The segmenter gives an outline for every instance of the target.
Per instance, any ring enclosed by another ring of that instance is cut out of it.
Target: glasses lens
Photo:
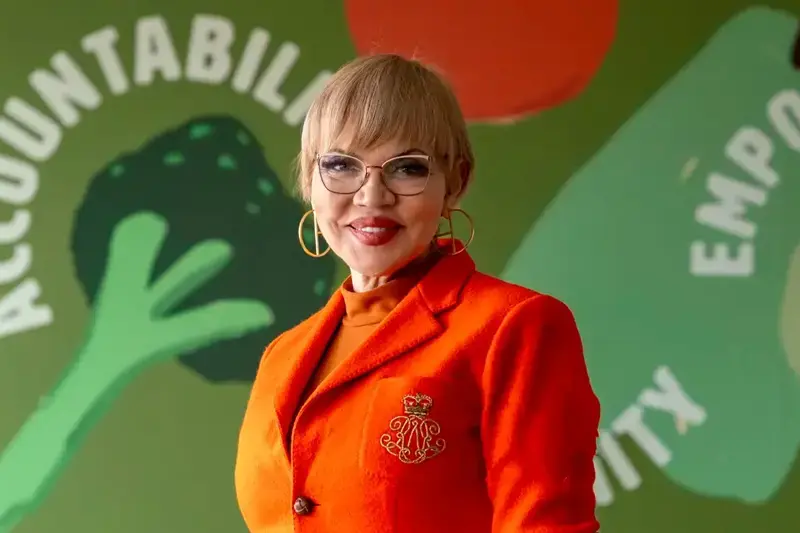
[[[357,191],[360,187],[365,175],[365,167],[361,161],[353,157],[341,154],[327,154],[319,157],[319,171],[324,184],[330,191],[338,193],[351,193]]]
[[[395,194],[410,195],[421,193],[425,188],[430,174],[430,161],[428,157],[419,155],[421,156],[404,156],[392,159],[386,162],[383,167],[383,171],[387,185]]]

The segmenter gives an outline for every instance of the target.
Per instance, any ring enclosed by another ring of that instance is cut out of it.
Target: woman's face
[[[427,155],[422,151],[399,141],[391,141],[366,150],[350,146],[338,146],[327,151],[355,156],[370,167],[368,176],[362,187],[356,193],[340,194],[330,191],[325,184],[330,186],[332,173],[347,170],[346,159],[329,158],[315,165],[311,186],[311,201],[322,234],[333,251],[354,271],[365,276],[387,276],[404,266],[427,249],[434,238],[445,203],[446,185],[445,177],[433,163],[425,187],[421,193],[411,196],[396,195],[385,185],[380,167],[387,161],[402,155],[416,154]],[[406,175],[412,176],[421,169],[412,165],[399,169]],[[320,165],[326,173],[326,183],[321,178]]]

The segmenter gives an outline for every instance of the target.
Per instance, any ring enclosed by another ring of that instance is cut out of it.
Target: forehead
[[[342,119],[337,120],[333,118],[320,121],[319,151],[338,151],[355,155],[361,157],[372,156],[379,157],[384,156],[388,157],[414,149],[430,155],[436,148],[434,139],[423,133],[430,129],[419,125],[415,127],[411,126],[408,121],[397,120],[396,117],[374,117],[370,121],[361,117],[346,122]]]
[[[369,98],[358,92],[352,93],[345,91],[344,94],[333,94],[322,101],[309,120],[308,147],[318,154],[333,151],[352,153],[362,158],[373,157],[382,159],[413,149],[438,158],[450,154],[452,147],[452,132],[441,108],[429,97],[421,97],[417,95],[403,95],[407,98],[379,93]]]
[[[389,159],[403,155],[414,154],[418,154],[431,155],[429,151],[419,146],[416,146],[404,139],[396,138],[378,141],[369,145],[365,145],[359,142],[351,136],[347,137],[342,137],[330,145],[325,152],[334,152],[341,153],[353,156],[371,164],[379,164]]]

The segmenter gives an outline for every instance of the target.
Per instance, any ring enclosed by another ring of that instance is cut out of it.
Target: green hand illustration
[[[238,337],[271,324],[274,319],[271,310],[259,301],[241,300],[218,301],[174,315],[169,312],[191,293],[216,276],[230,261],[234,252],[224,241],[210,240],[197,244],[175,262],[160,278],[151,281],[151,272],[167,233],[167,223],[160,217],[148,211],[130,215],[117,225],[112,235],[105,273],[95,305],[85,341],[59,383],[41,403],[0,456],[0,533],[7,533],[27,514],[35,509],[90,429],[123,388],[146,367],[223,340]]]
[[[790,365],[796,374],[800,377],[800,245],[795,250],[790,262],[784,294],[781,312],[781,339]]]

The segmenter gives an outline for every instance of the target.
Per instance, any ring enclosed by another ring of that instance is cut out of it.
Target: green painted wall
[[[382,46],[433,34],[428,56],[435,59],[463,46],[456,86],[469,108],[478,174],[463,206],[475,219],[478,233],[470,251],[482,270],[558,296],[573,307],[584,335],[590,372],[603,405],[597,488],[603,529],[625,533],[784,532],[798,526],[800,414],[800,72],[790,63],[800,15],[797,0],[776,0],[768,7],[730,0],[715,3],[622,1],[620,5],[572,0],[565,14],[538,5],[518,14],[502,2],[471,6],[450,26],[446,4],[374,13],[359,3],[174,1],[167,8],[150,1],[82,2],[79,8],[50,0],[34,0],[0,9],[0,293],[0,533],[246,531],[235,505],[232,476],[237,431],[255,364],[265,343],[318,308],[345,272],[331,257],[315,262],[301,253],[295,227],[304,209],[292,195],[291,163],[299,144],[299,119],[319,80],[350,58],[372,37],[359,23],[369,19],[396,37]],[[231,64],[204,69],[199,57],[203,23],[231,41]],[[495,27],[508,20],[516,24],[510,38]],[[259,43],[268,44],[260,64],[251,53]],[[603,38],[617,35],[604,58]],[[30,136],[19,121],[45,134]],[[197,308],[222,299],[224,306]]]

